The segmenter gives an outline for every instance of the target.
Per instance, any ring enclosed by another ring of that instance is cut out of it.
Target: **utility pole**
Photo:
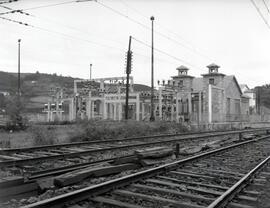
[[[154,121],[155,120],[154,113],[154,39],[153,28],[154,16],[151,16],[150,19],[152,23],[152,39],[151,56],[151,110],[150,121]]]
[[[18,90],[17,88],[18,93],[17,91],[19,98],[21,94],[20,79],[20,45],[21,39],[18,39]]]
[[[90,64],[90,81],[92,78],[92,64]]]
[[[128,107],[129,91],[129,75],[131,72],[131,68],[132,56],[131,45],[131,41],[132,37],[130,35],[129,37],[129,43],[127,55],[126,72],[127,76],[126,83],[126,92],[125,113],[125,119],[128,120],[128,109],[129,105]]]

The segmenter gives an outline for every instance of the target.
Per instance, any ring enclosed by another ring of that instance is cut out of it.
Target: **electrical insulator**
[[[51,106],[51,110],[56,110],[56,106],[55,103],[52,103]]]
[[[49,104],[44,104],[44,110],[49,110],[48,105]]]
[[[61,110],[62,110],[62,103],[59,103],[58,105],[58,109]]]

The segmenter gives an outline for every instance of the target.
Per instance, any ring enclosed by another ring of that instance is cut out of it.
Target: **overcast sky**
[[[21,72],[28,72],[55,73],[74,77],[89,78],[89,63],[93,64],[92,78],[96,78],[116,76],[124,76],[125,68],[125,54],[127,50],[129,35],[147,44],[151,44],[151,14],[155,17],[154,24],[155,32],[154,36],[155,54],[155,80],[168,79],[177,73],[175,69],[180,65],[184,65],[190,68],[189,75],[198,76],[207,72],[206,66],[213,62],[221,66],[219,71],[227,75],[235,75],[240,84],[246,83],[249,87],[270,83],[270,30],[267,26],[250,0],[121,0],[102,0],[76,3],[68,0],[21,0],[17,2],[0,5],[16,9],[25,9],[29,16],[16,13],[1,15],[3,17],[29,24],[31,26],[26,26],[6,20],[0,19],[0,71],[17,72],[17,40],[22,38],[21,47]],[[134,54],[132,74],[135,82],[150,85],[151,59],[151,48],[132,39],[131,47]],[[270,15],[262,0],[254,0],[266,20],[270,22]],[[63,2],[72,2],[53,6],[36,8],[36,7],[55,4]],[[6,8],[0,7],[0,13],[10,11]],[[270,6],[269,0],[265,0],[266,3]]]

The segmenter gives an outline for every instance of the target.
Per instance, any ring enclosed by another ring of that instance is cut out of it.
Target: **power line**
[[[18,12],[26,15],[30,15],[29,13],[26,13],[22,11],[36,9],[54,6],[76,2],[75,0],[72,1],[66,1],[61,3],[45,5],[41,6],[24,9],[16,10],[12,10],[8,12],[2,13],[0,13],[0,15],[3,14],[15,13]],[[149,30],[151,29],[149,26],[142,23],[124,14],[119,11],[100,2],[95,1],[97,2],[97,3],[119,15],[120,15],[141,26]],[[189,47],[188,47],[174,39],[162,33],[155,30],[154,32],[159,35],[171,41],[176,43],[182,47],[192,51],[197,54],[205,58],[210,59],[210,58]],[[64,25],[63,26],[73,29],[71,30],[76,30],[80,32],[82,32],[80,29],[80,31],[76,28]],[[37,17],[38,16],[31,15],[33,17]],[[54,21],[50,20],[48,21],[52,22]],[[41,17],[40,19],[42,19]],[[58,22],[57,24],[59,24]],[[114,42],[116,42],[115,40]]]
[[[264,4],[264,5],[266,8],[268,12],[269,14],[270,12],[268,6],[265,1],[266,0],[262,0]]]
[[[0,5],[0,7],[10,10],[14,10],[9,7],[2,5]]]
[[[15,2],[19,0],[8,0],[6,1],[1,1],[0,4],[5,4]]]
[[[27,23],[19,21],[4,17],[0,17],[1,19],[16,23],[26,26],[35,27],[31,25],[30,25]]]
[[[100,44],[92,41],[90,41],[86,39],[79,38],[69,35],[59,32],[55,31],[40,27],[28,24],[28,23],[23,22],[11,19],[10,18],[0,17],[1,19],[9,21],[14,23],[18,23],[18,24],[31,27],[37,29],[47,32],[52,33],[63,36],[70,39],[74,39],[87,42],[93,44],[108,48],[115,49],[120,51],[125,52],[125,51],[126,50],[115,47],[109,46],[104,44]],[[149,58],[149,57],[150,56],[146,55],[136,52],[134,52],[134,54],[144,57]],[[159,58],[156,59],[158,60],[172,64],[174,64],[173,63],[167,60]]]
[[[183,41],[186,42],[186,45],[190,45],[190,47],[188,46],[183,46],[185,47],[190,50],[191,50],[196,53],[200,55],[201,56],[205,57],[206,59],[213,60],[206,55],[202,53],[197,50],[196,49],[191,42],[182,37],[182,35],[180,35],[174,31],[170,29],[169,29],[161,24],[159,23],[154,23],[161,28],[162,28],[172,34],[173,34],[179,38]],[[138,10],[128,5],[125,1],[126,0],[120,0],[125,6],[134,11],[134,12],[147,19],[148,19],[150,18]]]
[[[173,42],[190,51],[191,51],[196,54],[200,56],[208,59],[211,60],[208,56],[204,55],[193,49],[189,47],[170,37],[169,36],[162,33],[156,30],[154,30],[155,33],[164,38],[168,39],[168,40]],[[106,8],[121,16],[122,16],[135,23],[149,30],[151,30],[151,28],[149,26],[142,23],[138,21],[133,18],[132,18],[117,10],[98,1],[96,1],[97,3]]]
[[[263,20],[266,25],[267,25],[268,29],[270,29],[270,26],[265,18],[258,7],[254,1],[255,0],[251,0],[252,3],[256,9],[260,16]]]
[[[160,49],[156,48],[154,48],[154,50],[167,56],[171,57],[171,58],[176,60],[179,61],[180,61],[188,65],[196,68],[201,68],[199,67],[194,65],[182,59],[172,55]],[[142,41],[137,39],[138,38],[135,38],[132,36],[133,39],[138,42],[142,44],[143,45],[147,46],[147,47],[151,48],[151,45],[146,43]]]
[[[35,15],[28,13],[22,11],[24,10],[15,10],[9,7],[3,6],[0,5],[0,7],[2,7],[6,9],[11,10],[10,12],[6,12],[5,14],[12,13],[19,13],[27,15],[38,19],[52,23],[56,25],[59,25],[67,28],[74,31],[86,34],[87,35],[96,36],[92,34],[88,32],[87,32],[75,27],[58,22],[47,18],[41,17],[39,17]],[[112,39],[104,38],[99,36],[98,38],[101,39],[117,43],[122,45],[123,43],[119,41]],[[3,12],[2,14],[4,14]]]
[[[96,36],[86,31],[84,31],[80,29],[69,25],[63,24],[59,22],[46,18],[37,16],[35,15],[31,15],[31,16],[41,20],[49,22],[54,24],[57,25],[67,28],[74,31],[86,34],[87,35],[94,36]],[[116,40],[105,38],[99,36],[98,38],[101,39],[106,40],[120,44],[122,44],[121,42]]]
[[[23,11],[30,10],[31,10],[43,8],[52,7],[61,5],[68,4],[76,2],[76,0],[71,0],[73,1],[67,1],[59,3],[53,4],[44,5],[33,7],[27,8],[22,10],[25,10]]]
[[[97,43],[86,39],[80,38],[70,35],[60,32],[48,29],[42,27],[36,26],[23,22],[19,21],[4,17],[0,17],[1,19],[6,20],[11,22],[20,24],[22,25],[31,27],[37,29],[47,32],[59,35],[72,39],[83,41],[100,46],[108,48],[115,49],[125,52],[125,51],[126,50],[115,47],[110,46],[103,44]],[[166,52],[156,48],[154,48],[154,50],[160,52],[158,53],[164,54],[178,61],[180,61],[187,64],[191,66],[193,66],[193,65],[187,62],[182,59],[176,57]],[[149,44],[145,43],[144,42],[134,38],[133,39],[142,44],[148,47],[152,47]],[[137,52],[133,54],[136,54],[140,56],[148,57],[150,56],[143,55]],[[23,14],[22,10],[17,10],[15,11],[21,13]],[[160,60],[171,63],[169,61],[157,58]],[[36,16],[29,14],[27,14],[33,17],[37,17]],[[5,8],[13,11],[11,8]],[[197,66],[196,68],[198,68]]]
[[[30,24],[15,20],[9,19],[11,18],[0,17],[2,19],[12,22],[20,24],[26,26],[30,26],[35,28],[38,29],[48,32],[53,33],[57,33],[55,34],[62,35],[68,37],[77,39],[85,41],[90,42],[93,44],[97,44],[98,43],[96,43],[92,41],[86,40],[88,39],[77,38],[73,36],[72,36],[62,33],[55,31],[50,30],[45,28],[40,27],[31,25]],[[29,15],[33,17],[37,17],[28,13],[26,13],[21,10],[12,10],[14,9],[7,7],[3,7],[5,8],[9,10],[10,10],[21,13],[21,14],[25,14]],[[102,44],[98,44],[99,46],[107,47],[117,49],[122,51],[123,50],[115,47],[109,46]],[[58,3],[57,5],[59,5]]]
[[[12,9],[11,8],[6,6],[0,5],[0,7],[4,8],[8,10],[14,10]]]
[[[14,13],[20,13],[25,15],[30,16],[30,14],[26,12],[25,12],[22,10],[12,10],[11,8],[12,11],[1,13],[0,14],[0,15],[4,15]],[[5,7],[3,8],[7,8],[9,7]],[[10,11],[10,8],[9,9]]]
[[[74,40],[78,40],[86,42],[103,47],[109,48],[125,52],[125,50],[117,47],[111,46],[104,44],[99,43],[88,40],[89,39],[80,38],[60,32],[48,29],[42,27],[36,26],[23,22],[11,19],[10,18],[0,17],[0,19],[6,20],[15,23],[20,24],[26,26],[27,26],[40,30],[55,34],[63,36]]]
[[[33,7],[22,9],[21,10],[21,11],[25,11],[30,10],[44,8],[51,7],[61,5],[68,4],[76,2],[76,0],[71,0],[73,1],[67,1],[59,3],[51,4],[44,5]],[[2,15],[16,12],[19,10],[13,10],[8,12],[2,13],[0,13],[0,15]]]

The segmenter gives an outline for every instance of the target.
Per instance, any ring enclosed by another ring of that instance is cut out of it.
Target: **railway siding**
[[[57,207],[92,197],[89,205],[96,207],[107,207],[104,205],[108,203],[110,208],[115,202],[119,204],[123,203],[132,207],[151,207],[166,203],[179,206],[183,203],[186,207],[204,207],[214,200],[217,196],[222,194],[227,188],[231,186],[240,179],[242,175],[248,172],[249,168],[255,164],[263,157],[269,153],[269,136],[262,137],[264,138],[244,142],[215,150],[168,164],[163,165],[147,170],[129,175],[89,187],[82,189],[53,198],[25,206],[25,208],[36,207]],[[246,158],[246,165],[241,165],[236,161],[240,160],[240,156]],[[255,179],[255,184],[259,186],[263,184],[264,180],[259,180]],[[188,193],[189,196],[198,197],[205,197],[201,199],[191,199],[184,195]],[[176,184],[178,179],[179,186],[172,189],[170,182]],[[204,174],[203,169],[210,169],[214,170],[210,173]],[[167,186],[166,190],[172,191],[167,197],[163,186]],[[227,160],[231,165],[227,166],[225,170],[220,167],[226,167],[224,166]],[[249,198],[244,196],[237,197],[240,199],[254,199],[250,196]],[[173,195],[173,191],[178,191],[178,195]],[[188,167],[194,164],[198,164],[192,168]],[[155,185],[159,181],[164,184]],[[254,155],[257,155],[257,159],[254,161]],[[187,186],[184,182],[190,182]],[[205,187],[197,187],[198,184]],[[214,166],[210,168],[209,163]],[[133,183],[128,187],[125,185]],[[248,154],[252,148],[252,153]],[[229,158],[224,160],[224,156]],[[179,200],[184,198],[189,200]],[[108,190],[114,189],[113,192]],[[216,163],[220,164],[217,167]],[[255,194],[251,192],[248,194]],[[211,158],[215,158],[213,161]],[[223,160],[223,166],[221,164]]]

